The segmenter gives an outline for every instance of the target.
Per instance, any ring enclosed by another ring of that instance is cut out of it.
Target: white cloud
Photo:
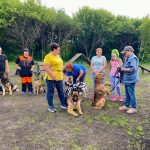
[[[84,6],[89,6],[89,7],[98,9],[99,8],[103,8],[109,11],[115,15],[123,15],[136,18],[136,17],[140,18],[146,16],[146,15],[150,15],[150,6],[149,8],[150,1],[148,0],[42,0],[43,5],[45,5],[48,7],[53,7],[57,9],[61,9],[63,8],[68,15],[71,15],[79,10],[79,8],[80,8]]]

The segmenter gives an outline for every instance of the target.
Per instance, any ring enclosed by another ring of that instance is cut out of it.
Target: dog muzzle
[[[73,96],[72,101],[73,99],[73,103],[76,107],[77,103],[78,99],[79,100],[78,96]]]

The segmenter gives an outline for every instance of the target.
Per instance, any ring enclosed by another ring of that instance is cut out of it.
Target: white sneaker
[[[125,110],[129,110],[131,108],[129,108],[124,105],[120,107],[119,106],[119,110],[123,110],[121,111]]]
[[[126,112],[130,114],[138,112],[137,111],[137,109],[131,108]]]

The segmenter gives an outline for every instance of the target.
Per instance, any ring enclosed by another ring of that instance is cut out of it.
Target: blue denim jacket
[[[130,57],[126,59],[122,67],[125,68],[130,68],[131,71],[129,72],[123,72],[122,83],[126,85],[133,84],[131,83],[136,83],[139,79],[139,70],[138,72],[139,61],[135,54],[134,53],[130,55]]]

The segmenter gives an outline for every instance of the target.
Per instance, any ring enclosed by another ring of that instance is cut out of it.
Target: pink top
[[[118,61],[112,60],[110,62],[111,67],[110,74],[112,76],[116,76],[120,75],[118,72],[116,75],[117,68],[120,67],[120,63]]]

